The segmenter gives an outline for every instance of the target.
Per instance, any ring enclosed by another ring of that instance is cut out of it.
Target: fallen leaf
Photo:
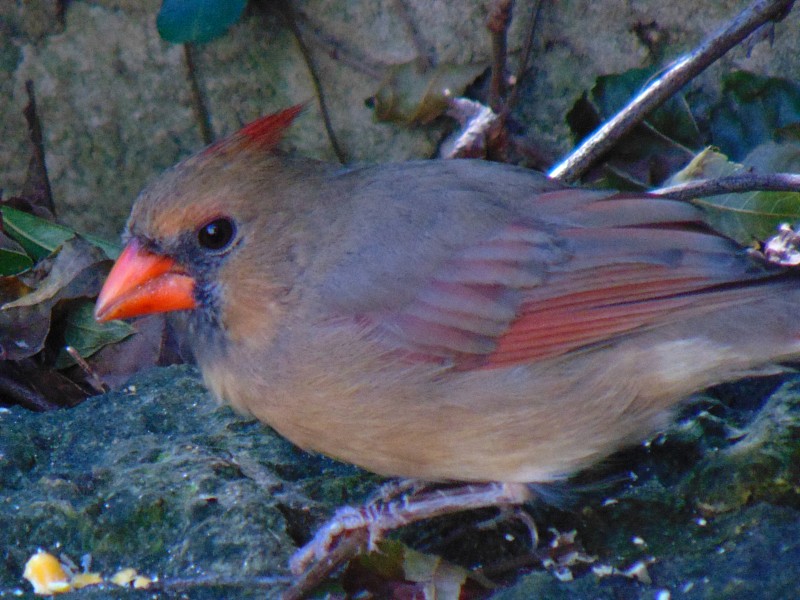
[[[0,231],[0,276],[6,276],[15,275],[29,268],[33,265],[33,260],[28,256],[23,247]]]
[[[494,587],[491,581],[480,574],[448,562],[439,556],[420,553],[396,541],[384,541],[379,544],[379,549],[366,555],[359,556],[350,563],[343,577],[343,584],[348,593],[354,595],[366,591],[377,597],[408,598],[480,598],[488,596]]]
[[[450,99],[461,95],[467,87],[486,70],[487,65],[481,64],[459,65],[444,63],[432,69],[421,70],[417,61],[409,62],[389,67],[383,80],[372,99],[376,120],[411,125],[426,124],[443,114],[448,108]]]
[[[99,248],[77,237],[66,242],[57,254],[36,266],[37,270],[46,274],[33,290],[5,303],[0,308],[0,346],[4,351],[4,359],[17,360],[34,355],[43,348],[50,326],[52,309],[58,301],[83,297],[92,297],[97,294],[110,266],[110,262]]]
[[[107,345],[120,342],[133,335],[136,331],[130,324],[118,320],[100,324],[94,317],[94,301],[86,300],[74,305],[65,317],[64,343],[74,348],[82,358],[90,357]],[[56,362],[56,368],[64,368],[75,364],[74,360],[62,349]]]

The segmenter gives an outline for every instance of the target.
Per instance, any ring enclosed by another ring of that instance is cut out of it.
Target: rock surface
[[[93,569],[108,575],[125,566],[162,579],[234,578],[250,583],[234,587],[236,597],[277,597],[286,584],[286,559],[337,506],[361,501],[378,484],[378,479],[357,469],[299,451],[266,428],[211,401],[191,367],[159,368],[136,378],[125,390],[90,399],[74,409],[41,414],[15,409],[0,412],[0,594],[26,587],[20,579],[24,561],[40,547],[77,561],[89,553]],[[792,377],[760,405],[759,397],[779,382],[717,389],[725,401],[702,398],[668,431],[646,445],[616,457],[575,484],[588,490],[569,501],[555,489],[552,497],[565,508],[538,505],[535,514],[545,547],[551,527],[563,532],[575,529],[584,552],[597,558],[593,566],[605,565],[623,571],[640,562],[646,563],[650,584],[620,575],[599,578],[583,566],[572,569],[574,581],[562,582],[541,567],[496,594],[496,598],[652,598],[658,591],[669,591],[674,597],[703,598],[787,598],[798,589],[800,517],[800,378]],[[408,543],[465,565],[490,564],[528,551],[517,527],[478,531],[474,514],[415,526],[401,536]],[[230,597],[231,588],[192,587],[190,597]],[[89,588],[74,596],[115,597],[115,590]],[[497,578],[506,587],[518,573],[511,571]],[[278,578],[267,588],[255,586],[257,578]],[[464,530],[454,541],[442,541],[458,525]],[[636,473],[636,481],[613,485],[629,472]]]
[[[87,553],[92,556],[92,569],[108,576],[124,566],[158,577],[211,575],[221,577],[285,575],[288,557],[295,548],[296,536],[308,536],[313,518],[322,516],[319,506],[308,494],[323,498],[329,493],[332,503],[352,501],[373,478],[353,482],[356,469],[323,458],[307,455],[257,423],[235,415],[229,408],[217,406],[189,367],[171,367],[146,373],[122,391],[90,399],[73,410],[36,414],[16,409],[0,412],[0,552],[0,589],[18,586],[25,561],[39,547],[68,556],[76,562]],[[101,593],[87,589],[79,594]]]

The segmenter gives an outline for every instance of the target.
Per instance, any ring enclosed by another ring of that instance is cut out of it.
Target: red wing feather
[[[487,241],[465,249],[440,269],[416,299],[398,313],[375,315],[369,320],[377,326],[376,331],[415,360],[447,361],[462,369],[501,367],[554,357],[646,327],[652,327],[730,303],[756,299],[758,290],[734,284],[761,279],[770,275],[727,239],[685,225],[696,212],[690,205],[644,198],[638,200],[622,196],[599,202],[564,215],[569,225],[556,234],[548,234],[540,227],[513,225]],[[637,205],[647,216],[631,216]]]
[[[485,367],[503,366],[514,363],[553,357],[575,349],[611,338],[619,334],[654,323],[667,313],[696,302],[696,298],[680,295],[707,287],[708,281],[699,277],[644,282],[597,289],[521,305],[520,315],[498,339],[496,348],[488,358]],[[664,268],[648,266],[652,276],[663,274]],[[595,274],[601,281],[605,274],[601,268]],[[631,265],[636,270],[643,265]]]

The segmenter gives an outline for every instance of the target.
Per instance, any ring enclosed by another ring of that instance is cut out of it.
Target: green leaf
[[[99,291],[108,268],[108,261],[101,249],[78,237],[64,243],[56,253],[40,262],[37,269],[45,272],[46,276],[36,283],[35,289],[23,284],[16,277],[4,278],[0,304],[0,344],[7,360],[19,360],[36,354],[43,348],[50,329],[53,308],[59,301],[94,297]]]
[[[72,346],[84,358],[89,357],[107,345],[119,342],[129,337],[135,332],[132,326],[122,321],[113,321],[106,323],[98,323],[94,317],[94,301],[81,301],[67,315],[65,319],[66,325],[64,335],[66,345]],[[57,358],[56,368],[63,368],[74,364],[73,360],[63,349]]]
[[[756,241],[763,241],[775,234],[777,225],[785,222],[792,223],[800,220],[800,194],[788,192],[751,192],[739,194],[730,194],[694,200],[695,204],[703,208],[710,225],[716,230],[744,245],[748,245]]]
[[[15,275],[29,268],[33,265],[33,261],[19,244],[0,232],[0,276],[6,276]]]
[[[685,97],[679,93],[671,98],[623,137],[587,178],[595,186],[600,185],[627,190],[640,190],[659,185],[672,173],[684,165],[693,153],[687,148],[701,146],[702,136]],[[566,120],[576,140],[584,139],[615,114],[640,92],[655,75],[654,69],[633,69],[623,73],[598,77],[590,92],[586,92],[575,103],[566,116]]]
[[[575,104],[567,115],[567,122],[577,138],[582,139],[591,133],[603,122],[612,117],[646,86],[655,74],[655,70],[651,68],[634,69],[613,75],[602,75],[596,79],[590,94],[584,94]],[[685,97],[681,94],[676,94],[646,117],[645,123],[667,138],[688,146],[696,146],[700,137],[700,132]]]
[[[54,223],[31,214],[8,206],[1,207],[5,232],[22,246],[28,254],[37,261],[49,255],[66,241],[74,237],[75,232],[64,226]]]
[[[101,249],[109,259],[116,260],[121,252],[120,246],[119,245],[90,234],[79,234],[83,239],[89,242],[93,245]]]
[[[164,40],[174,43],[182,43],[191,42],[200,43],[209,41],[223,34],[229,27],[240,19],[246,5],[246,0],[163,0],[157,19],[157,29]]]
[[[722,96],[719,103],[711,110],[710,129],[713,143],[729,156],[736,160],[746,155],[748,151],[758,145],[785,135],[790,135],[800,121],[800,86],[793,82],[775,77],[767,77],[742,71],[727,74],[723,79]]]
[[[591,91],[591,101],[598,114],[599,121],[604,121],[613,116],[644,88],[656,74],[653,68],[630,69],[622,74],[607,75],[598,77]],[[695,146],[700,138],[698,126],[684,96],[677,93],[656,110],[647,116],[645,122],[660,133],[685,145]]]
[[[776,227],[781,223],[795,223],[800,221],[800,193],[755,191],[743,193],[735,193],[697,199],[693,202],[704,210],[707,222],[716,230],[744,245],[767,239],[776,232]],[[698,179],[728,175],[743,171],[753,171],[759,173],[800,170],[800,144],[788,143],[781,144],[770,142],[754,149],[743,161],[742,165],[725,161],[725,156],[717,153],[711,159],[707,154],[704,159],[691,161],[708,163],[705,168],[693,166],[694,176],[687,179]]]
[[[62,245],[57,252],[38,265],[47,271],[47,275],[38,283],[35,290],[0,306],[0,311],[7,311],[14,308],[31,307],[38,305],[51,306],[60,299],[94,296],[98,293],[107,274],[108,260],[102,250],[80,237],[76,237]]]
[[[67,227],[8,206],[4,206],[0,208],[2,213],[4,230],[6,234],[20,244],[30,257],[37,261],[49,255],[65,242],[75,236],[75,232]],[[94,236],[86,235],[82,237],[102,250],[109,258],[114,259],[118,256],[120,251],[118,246]]]

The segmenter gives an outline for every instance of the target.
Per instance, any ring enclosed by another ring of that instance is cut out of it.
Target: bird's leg
[[[533,499],[533,493],[525,483],[488,483],[484,484],[467,484],[456,487],[422,492],[404,496],[396,500],[372,502],[359,508],[345,507],[338,510],[330,521],[320,528],[312,540],[294,554],[289,564],[293,572],[302,573],[313,563],[323,560],[341,540],[357,532],[367,533],[368,539],[367,548],[374,551],[385,533],[418,521],[472,509],[491,507],[504,507],[517,506]]]
[[[391,501],[404,494],[410,496],[414,496],[430,486],[431,484],[422,480],[416,479],[393,479],[380,486],[372,496],[368,499],[367,504],[370,505],[384,503]]]

